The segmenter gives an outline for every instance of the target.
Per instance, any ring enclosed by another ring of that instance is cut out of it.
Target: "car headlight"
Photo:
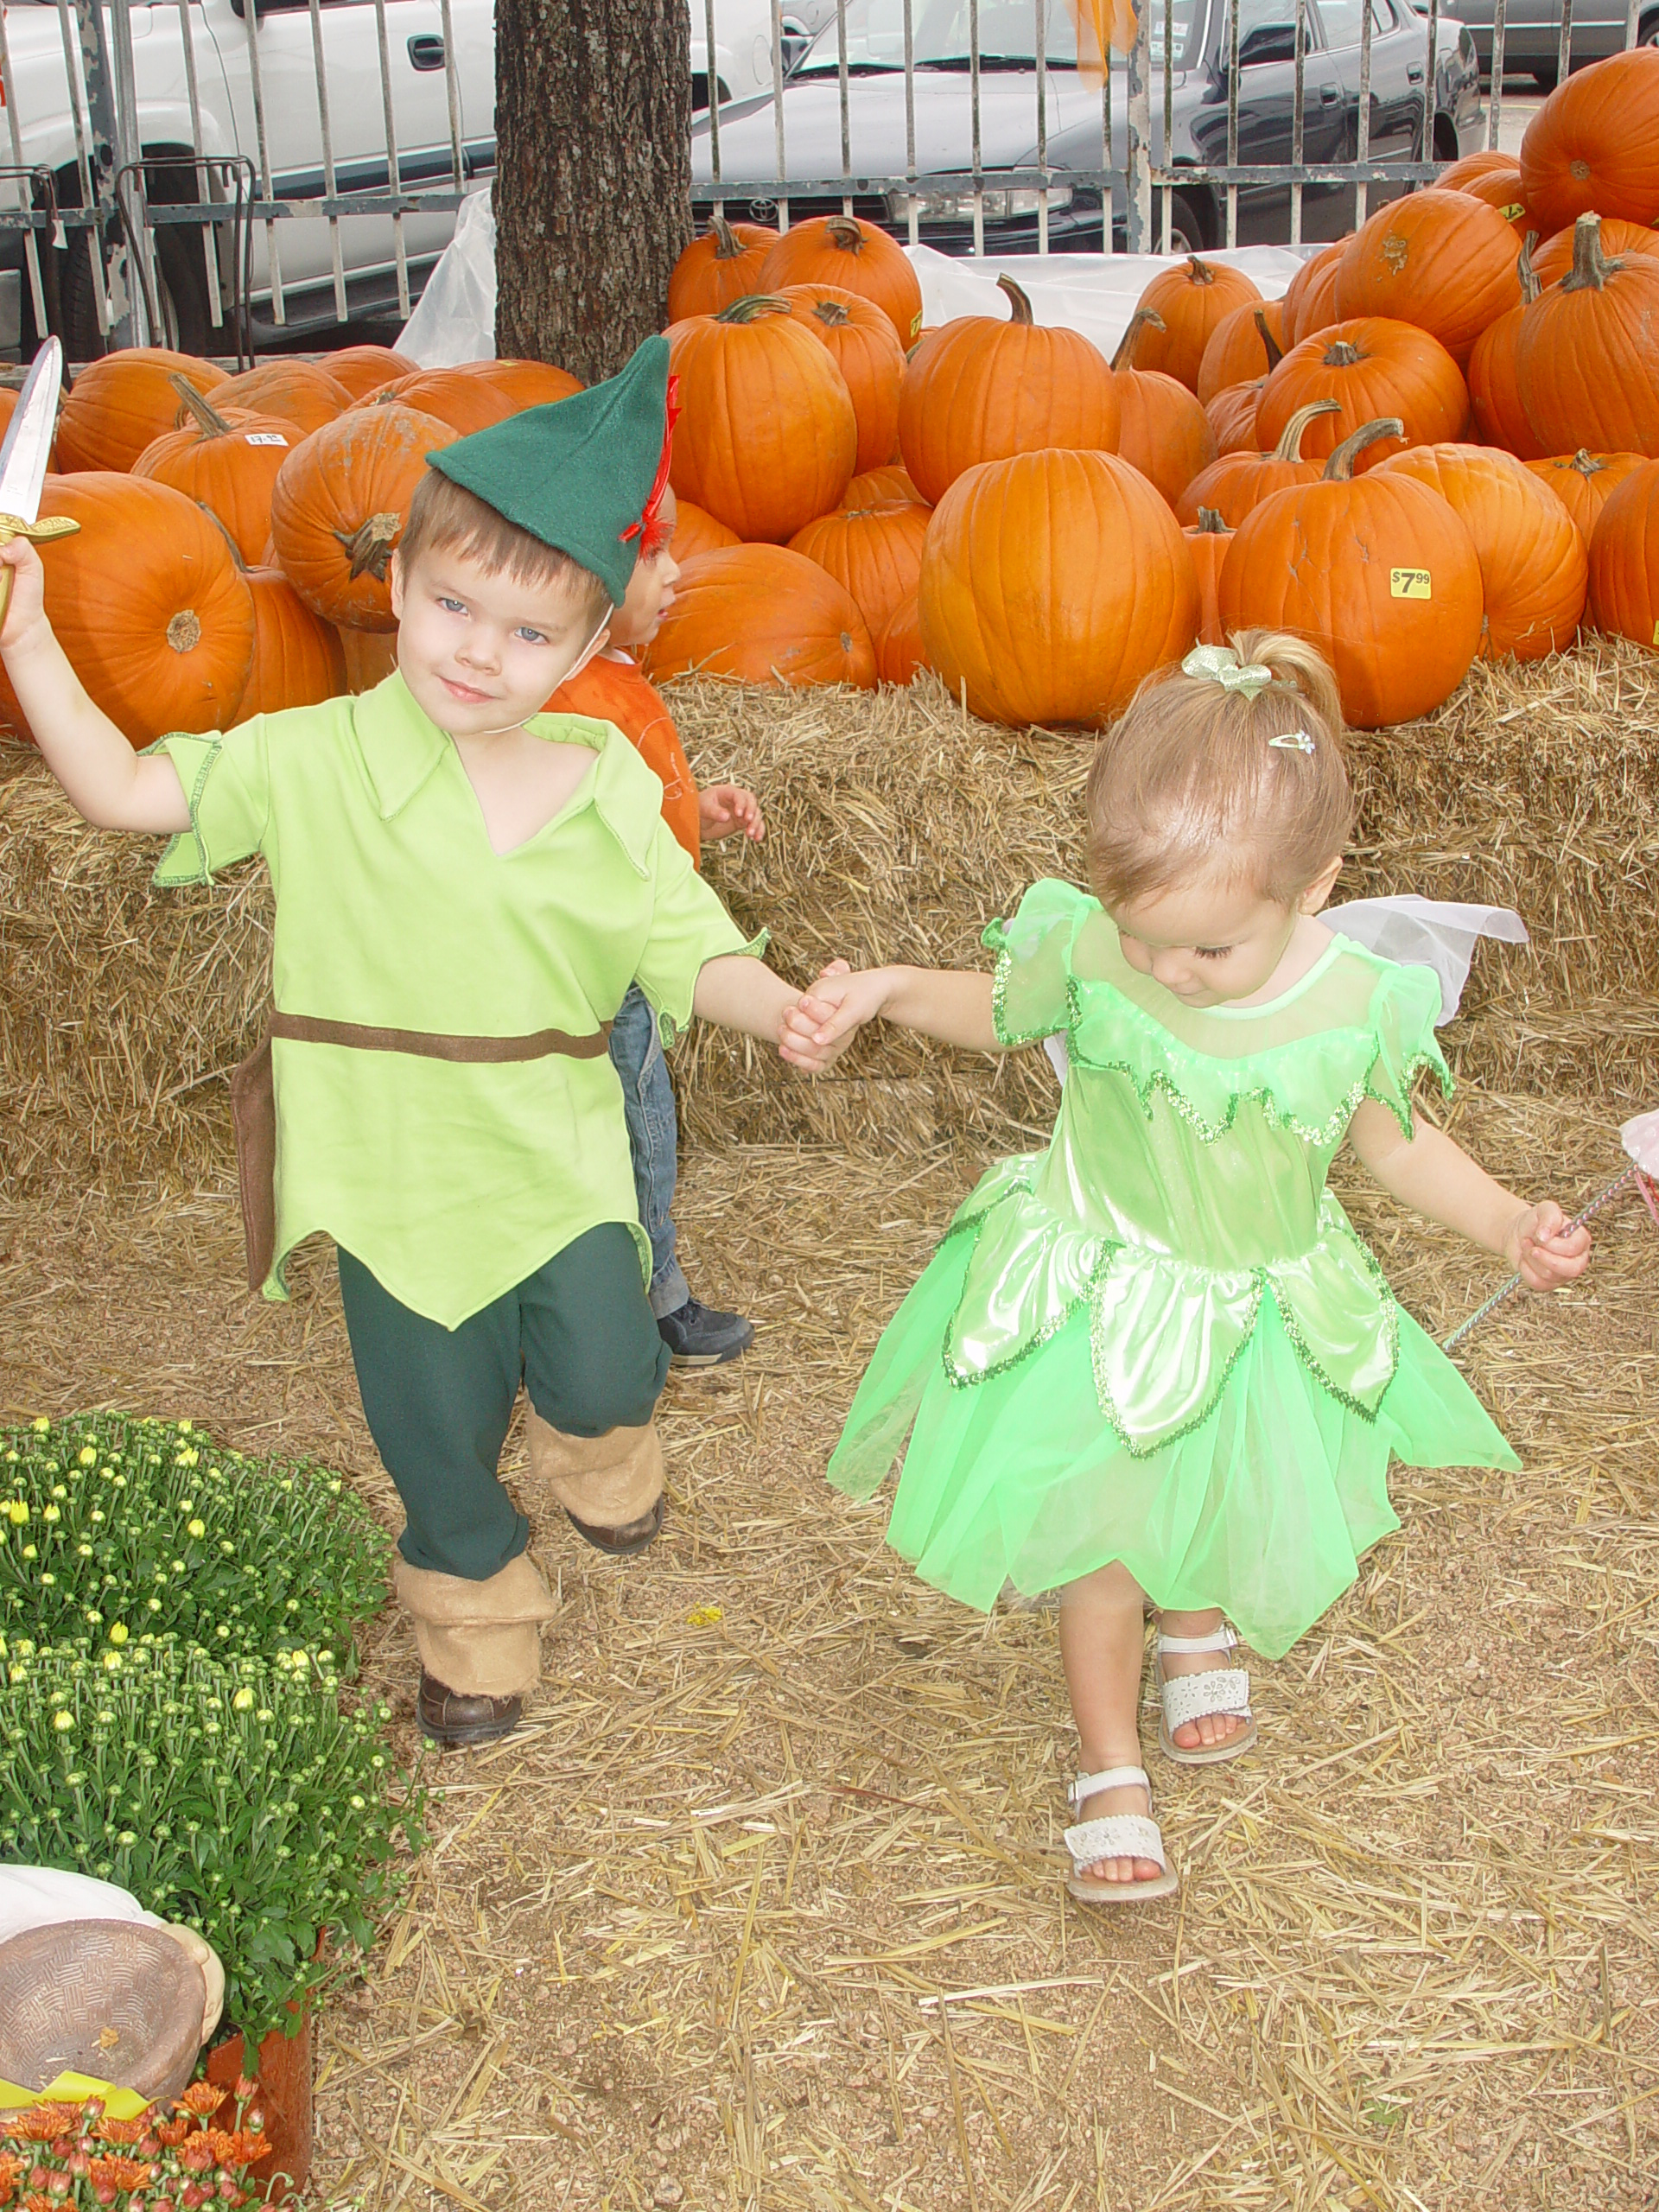
[[[919,184],[913,192],[900,190],[887,194],[888,219],[896,223],[907,222],[912,204],[921,223],[971,222],[975,209],[975,194],[970,191],[938,191]],[[985,220],[995,222],[1037,213],[1043,195],[1039,188],[987,188],[979,194]],[[1049,187],[1048,205],[1051,214],[1069,207],[1074,195],[1071,187]]]

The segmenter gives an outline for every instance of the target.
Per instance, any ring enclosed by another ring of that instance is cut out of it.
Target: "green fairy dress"
[[[1402,1308],[1325,1182],[1358,1103],[1380,1099],[1410,1135],[1412,1084],[1425,1068],[1452,1086],[1433,1028],[1440,988],[1431,971],[1390,963],[1338,936],[1292,988],[1267,1004],[1192,1009],[1129,964],[1099,902],[1070,886],[1046,880],[983,938],[997,955],[994,1018],[1001,1043],[1015,1046],[1064,1032],[1070,1066],[1048,1149],[1002,1160],[982,1179],[880,1341],[830,1465],[830,1480],[855,1497],[874,1492],[909,1436],[887,1538],[931,1585],[988,1611],[1007,1582],[1033,1595],[1121,1560],[1160,1608],[1222,1607],[1246,1641],[1268,1657],[1285,1651],[1356,1578],[1357,1555],[1398,1524],[1385,1485],[1390,1455],[1413,1465],[1518,1466],[1515,1455],[1451,1362]]]

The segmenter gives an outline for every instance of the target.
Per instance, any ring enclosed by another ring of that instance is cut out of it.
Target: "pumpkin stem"
[[[191,652],[200,642],[202,632],[202,625],[197,613],[193,609],[183,609],[175,613],[167,624],[164,634],[168,645],[175,652],[183,654]]]
[[[1160,315],[1154,309],[1141,308],[1136,309],[1110,362],[1111,368],[1117,372],[1125,370],[1130,366],[1129,358],[1138,330],[1144,327],[1163,331],[1166,327]]]
[[[1228,526],[1221,512],[1215,509],[1200,505],[1196,527],[1199,534],[1229,534]]]
[[[747,250],[742,242],[738,239],[728,221],[723,214],[716,213],[710,219],[709,233],[716,239],[714,258],[717,261],[727,261],[741,257]]]
[[[837,301],[823,300],[815,303],[810,310],[812,316],[829,328],[837,328],[850,322],[851,317],[849,310]]]
[[[180,418],[187,412],[193,419],[195,426],[204,437],[230,436],[233,427],[215,410],[200,392],[181,373],[172,372],[168,380],[183,404]]]
[[[720,323],[746,325],[763,315],[779,314],[788,316],[791,312],[791,303],[777,295],[756,294],[741,296],[716,314],[715,320]]]
[[[1565,465],[1587,480],[1595,474],[1603,472],[1607,465],[1604,460],[1592,454],[1581,446]]]
[[[1523,304],[1529,305],[1541,296],[1542,285],[1536,275],[1532,260],[1532,252],[1538,241],[1538,233],[1535,231],[1527,233],[1521,247],[1517,261],[1517,274],[1521,287]]]
[[[863,250],[867,243],[864,232],[857,219],[842,214],[827,218],[825,228],[827,236],[838,249],[856,253]]]
[[[1195,256],[1188,256],[1187,260],[1187,280],[1196,285],[1211,285],[1216,282],[1216,273],[1213,268]]]
[[[1010,321],[1013,325],[1026,327],[1033,327],[1034,318],[1028,296],[1019,284],[1005,273],[997,279],[998,286],[1010,302]]]
[[[1354,366],[1367,357],[1359,348],[1344,340],[1338,340],[1330,346],[1321,359],[1325,365],[1345,367]]]
[[[1560,289],[1565,293],[1584,289],[1604,289],[1608,275],[1620,265],[1618,260],[1608,262],[1603,256],[1600,242],[1600,217],[1593,213],[1580,215],[1574,226],[1573,261],[1571,271],[1560,280]]]
[[[245,575],[249,573],[237,542],[218,516],[205,502],[197,501],[199,510],[213,525],[225,539],[238,572]]]
[[[1341,403],[1333,398],[1325,398],[1310,403],[1294,412],[1287,421],[1273,457],[1280,461],[1294,463],[1302,461],[1301,440],[1307,424],[1321,414],[1340,410]]]
[[[1335,448],[1326,462],[1323,474],[1323,481],[1347,482],[1352,480],[1354,461],[1362,451],[1385,437],[1403,438],[1404,423],[1399,416],[1376,419],[1362,426]]]
[[[403,526],[403,514],[395,511],[372,513],[353,535],[335,534],[350,556],[350,577],[355,581],[367,572],[380,582],[385,582],[391,553]]]
[[[1275,339],[1268,322],[1263,310],[1258,308],[1254,314],[1254,321],[1265,349],[1269,373],[1279,365],[1283,358],[1283,350]]]

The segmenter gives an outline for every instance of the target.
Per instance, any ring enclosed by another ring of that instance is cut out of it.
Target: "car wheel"
[[[1207,245],[1207,228],[1199,203],[1192,193],[1178,189],[1171,194],[1169,254],[1177,257],[1201,253]],[[1153,228],[1154,238],[1161,244],[1163,215],[1162,207],[1154,203]]]
[[[1558,69],[1554,64],[1535,66],[1529,72],[1538,90],[1547,94],[1555,90],[1558,80]]]
[[[164,227],[151,234],[155,240],[155,276],[159,326],[150,342],[182,353],[205,355],[212,349],[212,330],[206,272],[196,229]],[[92,278],[90,240],[83,232],[73,238],[63,260],[61,296],[64,343],[70,359],[86,361],[106,352],[108,344],[99,330]]]
[[[1638,25],[1637,43],[1643,46],[1659,46],[1659,10],[1642,18]]]

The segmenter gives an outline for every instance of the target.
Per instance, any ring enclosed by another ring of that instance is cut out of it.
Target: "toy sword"
[[[0,544],[22,535],[38,543],[71,534],[79,526],[69,518],[37,518],[55,422],[63,360],[60,341],[54,336],[48,339],[36,355],[0,444]],[[3,621],[10,598],[12,576],[9,569],[0,572],[0,622]]]

